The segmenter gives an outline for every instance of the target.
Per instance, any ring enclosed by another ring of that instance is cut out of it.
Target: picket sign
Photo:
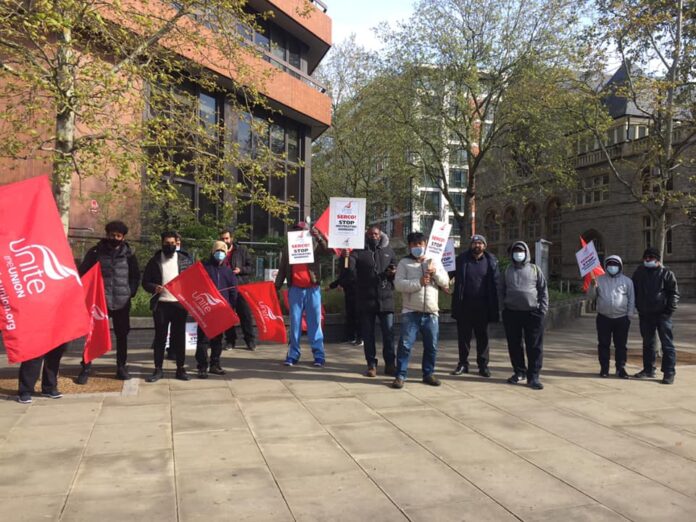
[[[449,238],[441,261],[444,269],[448,272],[452,272],[456,270],[456,266],[455,259],[456,258],[455,251],[454,239]]]
[[[329,223],[328,246],[335,249],[364,249],[365,243],[366,198],[344,198],[330,197],[329,216]]]
[[[580,272],[581,277],[584,277],[598,267],[601,267],[601,263],[594,244],[594,241],[590,241],[576,253],[576,258]]]
[[[435,220],[432,227],[425,254],[425,258],[440,262],[441,262],[447,245],[449,236],[451,231],[452,225],[439,220]]]
[[[314,252],[312,236],[309,231],[302,230],[298,231],[291,231],[287,233],[288,241],[289,264],[310,264],[314,262]]]

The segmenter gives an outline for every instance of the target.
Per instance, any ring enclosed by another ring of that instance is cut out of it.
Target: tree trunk
[[[74,61],[75,55],[72,46],[72,30],[67,23],[65,28],[58,34],[56,65],[56,82],[59,93],[59,100],[56,110],[56,128],[55,149],[53,164],[53,191],[66,236],[68,235],[72,179],[72,175],[74,171],[73,156],[74,149],[76,112],[74,107],[75,99],[75,68]]]
[[[666,237],[669,226],[667,222],[667,217],[664,211],[656,218],[655,229],[655,242],[654,247],[660,251],[661,259],[664,260],[665,252]]]

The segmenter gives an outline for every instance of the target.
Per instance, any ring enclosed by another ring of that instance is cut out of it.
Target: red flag
[[[111,350],[112,347],[107,306],[103,280],[100,263],[98,261],[82,278],[85,295],[85,300],[87,308],[91,313],[90,331],[87,336],[84,347],[83,358],[86,363],[90,362]]]
[[[266,282],[259,282],[242,285],[238,287],[240,293],[249,305],[256,321],[259,340],[277,342],[287,344],[287,334],[280,306],[275,288],[273,282],[268,281]]]
[[[605,274],[604,270],[601,266],[593,269],[592,272],[585,275],[583,283],[583,292],[587,293],[594,275],[595,278]],[[587,244],[583,237],[580,236],[581,247],[585,247]]]
[[[209,339],[215,337],[235,325],[240,324],[240,320],[225,298],[221,295],[200,261],[199,261],[164,286],[170,292],[174,295],[179,303],[184,306]]]
[[[329,236],[329,219],[330,209],[328,206],[319,218],[314,225],[317,230],[322,234],[327,241]],[[342,256],[342,249],[333,249],[337,256]]]
[[[41,356],[58,346],[87,334],[90,327],[90,317],[86,308],[82,286],[52,193],[48,177],[42,176],[0,187],[0,326],[9,361],[13,363],[25,361]]]

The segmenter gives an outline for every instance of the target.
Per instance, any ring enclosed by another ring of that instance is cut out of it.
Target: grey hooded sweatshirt
[[[592,285],[590,295],[592,297],[596,296],[597,300],[596,307],[598,313],[609,318],[614,319],[634,315],[635,299],[634,287],[632,279],[623,274],[623,263],[621,257],[614,255],[606,257],[605,264],[605,270],[609,261],[619,262],[620,270],[614,277],[608,273],[597,278],[597,286]]]
[[[506,269],[500,280],[499,291],[499,302],[505,310],[518,311],[536,311],[546,315],[549,303],[547,284],[540,268],[531,263],[530,249],[524,241],[516,241],[510,249],[510,257],[514,248],[522,246],[526,255],[524,262],[518,263],[513,260],[511,265]]]

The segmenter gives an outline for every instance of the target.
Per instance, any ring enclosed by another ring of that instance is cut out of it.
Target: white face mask
[[[651,261],[644,261],[644,266],[648,268],[655,268],[657,265],[657,261],[653,260]]]
[[[512,253],[512,257],[514,261],[519,263],[523,262],[526,258],[526,254],[523,252],[519,252],[517,251]]]
[[[620,270],[619,266],[613,265],[608,265],[607,267],[607,271],[610,275],[614,275],[618,274]]]

